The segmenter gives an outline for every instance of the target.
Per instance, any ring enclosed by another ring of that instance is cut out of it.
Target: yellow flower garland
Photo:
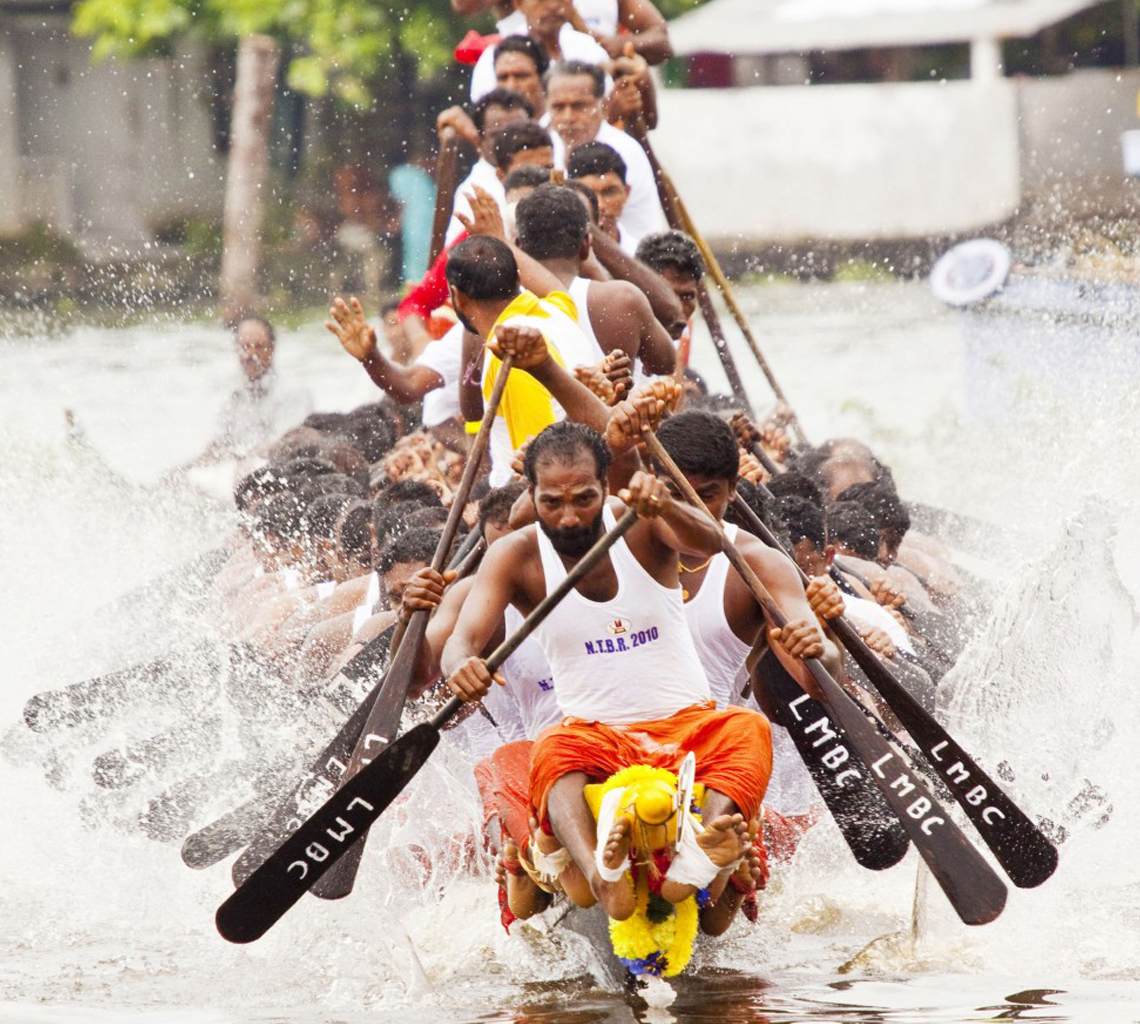
[[[639,872],[636,881],[627,873],[636,888],[636,909],[631,917],[623,921],[609,920],[609,932],[615,954],[636,973],[645,973],[637,967],[672,978],[682,972],[691,959],[693,943],[698,931],[698,907],[695,897],[690,897],[674,907],[674,913],[660,923],[652,923],[647,915],[649,897],[647,870]],[[675,789],[677,785],[676,774],[644,765],[626,767],[612,776],[599,788],[599,796],[619,788],[650,779],[664,781]],[[640,851],[645,855],[652,851]]]

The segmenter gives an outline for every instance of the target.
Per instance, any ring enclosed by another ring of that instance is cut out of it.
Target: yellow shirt
[[[493,486],[500,486],[509,479],[511,456],[522,444],[562,418],[564,413],[551,394],[532,376],[524,371],[512,371],[506,384],[492,431],[491,450]],[[571,368],[600,361],[604,357],[596,342],[586,336],[577,325],[577,310],[570,296],[562,292],[555,292],[541,299],[530,292],[524,291],[505,308],[493,327],[489,341],[501,326],[535,327],[543,334],[552,358],[562,366]],[[485,400],[489,397],[501,367],[501,360],[488,351],[485,359],[482,386]],[[478,424],[468,424],[468,430],[478,430]]]

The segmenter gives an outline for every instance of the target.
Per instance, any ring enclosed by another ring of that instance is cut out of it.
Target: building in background
[[[1135,214],[1136,183],[1122,174],[1120,134],[1137,126],[1137,9],[1132,0],[1095,3],[1088,0],[716,0],[671,22],[671,36],[678,58],[671,79],[686,87],[660,90],[661,118],[653,143],[709,238],[723,247],[903,239],[971,234],[1019,215],[1061,219],[1086,213]]]
[[[93,256],[134,251],[152,241],[163,223],[181,217],[220,216],[225,160],[219,149],[211,110],[210,75],[203,52],[190,50],[165,58],[92,63],[90,42],[71,36],[69,4],[43,4],[32,0],[6,0],[0,4],[0,234],[15,234],[37,223],[79,244]]]

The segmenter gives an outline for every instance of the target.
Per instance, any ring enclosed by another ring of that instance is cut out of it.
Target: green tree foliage
[[[709,1],[707,0],[656,0],[656,5],[661,12],[667,19],[672,19]]]
[[[215,45],[256,33],[275,36],[291,56],[287,72],[290,88],[311,96],[333,95],[351,104],[364,105],[372,98],[372,87],[397,48],[416,57],[421,74],[429,74],[450,60],[454,43],[463,31],[446,0],[191,0],[81,0],[74,8],[73,30],[80,35],[93,37],[95,58],[111,56],[142,56],[164,51],[177,37],[191,36]]]

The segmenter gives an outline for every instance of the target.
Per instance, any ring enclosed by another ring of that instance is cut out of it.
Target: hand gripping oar
[[[342,787],[219,907],[215,919],[220,934],[230,942],[245,943],[259,939],[332,867],[408,785],[439,743],[440,730],[463,706],[458,697],[452,697],[430,721],[416,726],[386,747]],[[566,595],[592,570],[619,538],[635,523],[637,514],[631,509],[596,543],[524,620],[519,629],[492,652],[485,664],[494,673]]]
[[[444,129],[435,172],[436,195],[428,263],[429,267],[434,263],[444,248],[447,227],[452,215],[457,175],[458,137],[454,129]]]
[[[823,694],[828,711],[846,733],[856,753],[865,764],[961,919],[968,924],[984,924],[996,918],[1004,907],[1007,891],[1003,882],[927,790],[922,781],[880,735],[862,711],[814,657],[803,662]],[[722,530],[722,550],[752,591],[754,596],[776,628],[783,628],[788,621],[756,574]],[[651,430],[642,433],[652,458],[663,467],[690,503],[708,512],[697,494]]]
[[[929,761],[1015,885],[1022,888],[1031,888],[1041,884],[1054,873],[1058,860],[1057,850],[1041,831],[959,745],[870,649],[847,619],[841,616],[828,622],[837,637],[869,679]],[[778,550],[782,550],[778,540],[747,504],[737,495],[732,504],[765,543]],[[809,578],[797,567],[802,582],[806,585]]]
[[[415,667],[431,615],[428,610],[419,610],[409,617],[403,638],[394,655],[378,697],[365,723],[361,737],[348,764],[343,781],[349,780],[396,736]],[[513,356],[505,355],[486,405],[480,427],[468,455],[463,475],[456,489],[445,526],[431,562],[431,568],[438,572],[443,570],[456,537],[463,513],[489,443],[491,430],[513,363]],[[367,836],[361,835],[349,852],[312,892],[327,899],[343,898],[351,893]]]
[[[759,366],[777,399],[785,405],[791,413],[791,423],[801,443],[807,442],[799,420],[756,341],[747,320],[737,304],[732,290],[714,254],[695,225],[671,178],[658,160],[647,137],[644,133],[639,140],[649,159],[658,183],[659,190],[668,196],[675,211],[676,222],[670,225],[684,231],[692,237],[703,257],[708,271],[714,280]],[[663,203],[668,211],[670,203]]]

